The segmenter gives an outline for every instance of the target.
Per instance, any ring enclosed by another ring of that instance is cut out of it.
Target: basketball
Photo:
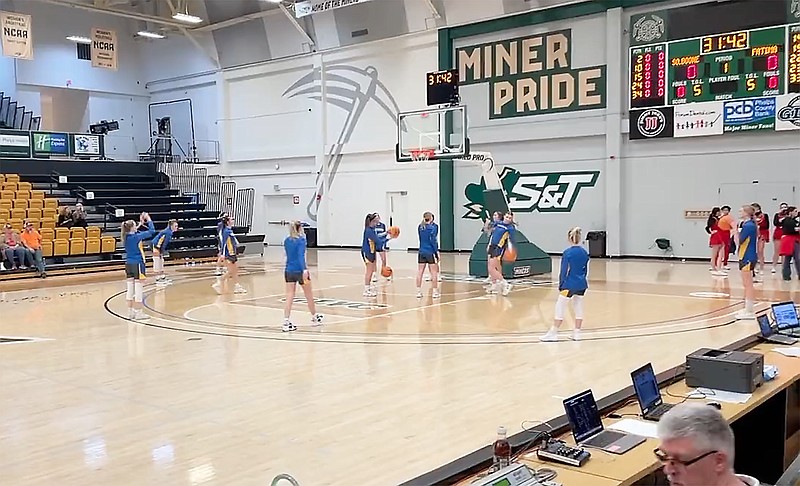
[[[517,257],[517,252],[515,247],[511,246],[510,246],[504,251],[503,256],[503,261],[508,262],[512,262],[516,261]]]
[[[388,266],[383,266],[381,269],[381,275],[386,278],[388,278],[392,276],[393,272],[392,268]]]
[[[396,238],[400,235],[400,231],[399,227],[395,226],[392,226],[388,228],[387,232],[392,238]]]

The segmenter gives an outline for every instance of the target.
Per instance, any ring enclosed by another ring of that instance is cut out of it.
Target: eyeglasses
[[[658,448],[654,450],[655,457],[661,462],[664,463],[671,463],[680,465],[684,467],[688,467],[697,462],[709,456],[718,452],[717,450],[709,451],[694,458],[689,460],[681,460],[670,456]]]

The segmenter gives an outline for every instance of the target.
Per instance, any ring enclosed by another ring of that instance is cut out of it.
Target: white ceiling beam
[[[104,13],[109,15],[116,16],[163,25],[175,28],[185,28],[184,24],[173,20],[139,13],[114,9],[104,6],[98,6],[91,4],[74,3],[66,0],[34,0],[41,3],[45,3],[95,12]]]
[[[249,21],[273,15],[278,13],[277,10],[265,10],[262,11],[233,18],[212,24],[192,29],[192,31],[201,32],[210,32]]]
[[[428,8],[433,16],[437,20],[442,18],[440,12],[439,14],[438,10],[431,0],[423,0],[426,4]]]
[[[197,49],[210,58],[217,69],[221,67],[218,55],[215,49],[208,49],[202,45],[200,43],[196,38],[189,30],[182,26],[179,27],[179,31],[184,34]],[[165,0],[173,15],[177,12],[175,5],[172,2],[172,0]]]
[[[306,41],[311,47],[315,47],[315,43],[311,37],[299,23],[295,17],[283,3],[279,3],[279,8],[289,20],[299,33],[303,36]]]

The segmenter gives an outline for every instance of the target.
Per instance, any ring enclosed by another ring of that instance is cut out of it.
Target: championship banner
[[[294,4],[294,8],[296,17],[299,18],[318,13],[330,11],[340,8],[366,2],[371,0],[306,0],[304,1],[299,1]]]
[[[2,51],[3,55],[20,59],[31,60],[33,59],[31,16],[29,15],[0,11],[0,23],[2,26]]]
[[[92,32],[91,57],[92,67],[96,67],[116,70],[118,65],[117,50],[117,35],[115,31],[103,29],[93,28]]]

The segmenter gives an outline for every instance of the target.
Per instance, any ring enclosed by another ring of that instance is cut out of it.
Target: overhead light
[[[282,0],[264,0],[270,3],[274,3],[277,4],[282,2]]]
[[[187,13],[179,12],[173,15],[172,18],[178,21],[194,24],[202,23],[200,22],[204,21],[199,17],[192,15]]]
[[[66,37],[66,41],[67,40],[78,43],[85,44],[91,44],[92,40],[89,38],[81,36],[80,36],[71,35]]]
[[[139,36],[154,39],[163,39],[166,37],[163,35],[158,33],[146,31],[140,31],[136,33]]]

